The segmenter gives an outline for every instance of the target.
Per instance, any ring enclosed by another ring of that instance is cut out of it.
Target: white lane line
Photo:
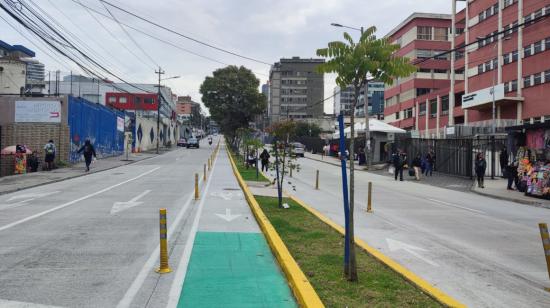
[[[143,173],[133,178],[124,181],[114,185],[108,187],[93,193],[74,200],[60,205],[42,212],[35,214],[14,222],[0,227],[0,232],[29,221],[40,217],[53,212],[69,206],[79,202],[95,196],[113,189],[117,187],[138,179],[151,173],[161,168],[162,167],[157,167],[153,169]]]
[[[141,288],[147,277],[152,271],[157,262],[160,253],[158,245],[157,248],[153,251],[132,283],[122,298],[117,305],[117,308],[126,308],[130,306]],[[171,224],[168,231],[168,239],[170,239],[173,233],[178,227],[189,207],[194,199],[194,194],[190,193],[188,198],[182,209],[180,210],[175,219]],[[200,177],[199,184],[203,182],[202,177]],[[206,188],[202,195],[206,196]],[[210,175],[208,182],[213,178]],[[180,272],[179,266],[176,274]],[[211,172],[213,172],[215,165],[214,165]],[[185,200],[185,197],[181,198]]]
[[[168,308],[176,307],[178,304],[190,259],[193,246],[198,228],[199,222],[206,198],[209,187],[214,174],[216,163],[218,159],[218,155],[217,155],[212,165],[213,165],[211,175],[208,179],[206,186],[203,193],[203,197],[200,202],[191,228],[189,237],[185,245],[182,257],[180,259],[177,269],[170,291],[168,298],[168,302],[166,306]]]
[[[62,308],[59,306],[54,306],[38,304],[26,302],[22,302],[9,300],[4,300],[0,299],[0,307],[9,308]]]
[[[432,202],[448,206],[462,209],[468,211],[480,214],[486,214],[485,212],[473,209],[466,207],[461,206],[451,203],[446,202],[439,200],[427,198],[427,200],[431,201]]]
[[[36,198],[29,198],[31,199],[26,199],[15,203],[5,204],[0,205],[0,210],[4,210],[14,208],[16,208],[20,206],[24,205],[28,202],[33,200]]]

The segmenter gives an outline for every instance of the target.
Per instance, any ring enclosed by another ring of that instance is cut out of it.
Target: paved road
[[[153,270],[158,261],[158,208],[165,207],[168,211],[169,237],[172,257],[181,256],[191,228],[188,222],[196,213],[196,202],[192,200],[194,172],[202,173],[203,165],[214,147],[203,142],[200,149],[180,149],[148,160],[87,176],[0,196],[0,307],[11,305],[17,307],[23,303],[71,307],[164,307],[175,275],[157,275]]]
[[[471,307],[550,307],[550,295],[542,288],[550,286],[538,228],[538,222],[550,222],[550,210],[497,200],[477,195],[409,182],[395,182],[392,178],[357,171],[356,180],[358,204],[356,208],[356,235],[454,297]],[[341,178],[339,167],[308,159],[298,159],[302,170],[289,180],[292,184],[286,186],[288,190],[338,223],[343,225]],[[368,214],[363,210],[366,205],[368,180],[374,182],[374,214]],[[315,172],[320,169],[320,190],[314,190]]]

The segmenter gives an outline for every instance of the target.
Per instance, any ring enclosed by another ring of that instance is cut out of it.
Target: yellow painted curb
[[[248,203],[270,246],[272,251],[275,255],[285,274],[293,292],[301,307],[321,308],[325,307],[305,275],[289,252],[286,246],[264,213],[238,171],[231,153],[227,151],[229,156],[233,172],[236,177]]]
[[[466,307],[466,306],[443,292],[426,281],[414,273],[382,253],[362,240],[355,237],[355,243],[369,254],[415,285],[428,295],[443,305],[450,307]],[[309,206],[298,198],[289,194],[290,198],[326,224],[328,225],[343,235],[346,233],[343,227],[337,224],[325,216],[315,209]]]

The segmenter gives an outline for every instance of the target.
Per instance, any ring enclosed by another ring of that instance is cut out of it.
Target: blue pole
[[[339,149],[341,161],[342,178],[343,196],[344,203],[345,225],[345,248],[344,263],[346,267],[349,263],[349,253],[350,249],[349,244],[349,207],[347,175],[347,167],[345,151],[346,147],[345,143],[344,124],[343,116],[341,113],[338,117],[339,129],[340,140],[339,141]]]

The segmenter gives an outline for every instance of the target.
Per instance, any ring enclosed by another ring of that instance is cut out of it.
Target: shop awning
[[[376,119],[369,119],[369,132],[396,133],[406,133],[406,131],[400,128],[391,125]],[[365,132],[365,122],[360,122],[354,124],[355,131],[355,135],[361,134]],[[351,127],[349,127],[344,130],[345,135],[349,138],[351,135]],[[339,138],[339,133],[337,130],[333,135],[333,139]]]

